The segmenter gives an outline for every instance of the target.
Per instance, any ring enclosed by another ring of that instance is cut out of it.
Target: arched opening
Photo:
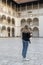
[[[22,34],[24,27],[20,29],[20,36],[22,36]]]
[[[8,37],[10,37],[10,27],[7,28],[8,33]]]
[[[29,29],[32,35],[32,28],[30,26]]]
[[[4,15],[2,15],[1,20],[3,24],[6,23],[6,16]]]
[[[32,25],[32,19],[30,17],[28,20],[27,18],[27,23],[28,25]]]
[[[21,32],[22,32],[24,28],[21,28]]]
[[[9,28],[8,26],[7,31],[10,32],[10,27]]]
[[[11,20],[10,17],[7,17],[8,24],[10,24]]]
[[[15,32],[13,27],[12,30],[12,37],[16,36],[15,35],[15,33],[13,32]]]
[[[1,33],[2,37],[6,37],[6,31],[7,33],[6,28],[5,26],[4,26],[2,26]]]
[[[24,26],[26,24],[26,20],[24,19],[22,19],[21,22],[21,26]]]
[[[15,21],[13,17],[12,19],[12,24],[16,25],[15,24]]]
[[[39,37],[39,29],[36,27],[33,28],[33,34],[32,32],[33,37]]]
[[[3,14],[1,19],[3,20],[6,20],[6,16],[4,15]]]
[[[2,26],[2,31],[7,29],[6,28],[5,26]]]
[[[33,21],[33,25],[39,26],[39,19],[38,18],[34,18]]]

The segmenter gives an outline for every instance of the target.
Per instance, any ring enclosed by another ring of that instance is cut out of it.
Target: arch
[[[26,24],[26,20],[24,19],[22,19],[21,22],[21,26],[24,26]]]
[[[7,28],[8,33],[8,37],[10,37],[10,27]]]
[[[12,32],[14,32],[14,28],[12,28]]]
[[[35,28],[34,26],[33,31],[35,30],[39,30],[36,26]]]
[[[22,32],[24,28],[21,28],[21,32]]]
[[[12,19],[12,24],[16,25],[15,24],[15,21],[13,17]]]
[[[34,18],[33,21],[33,25],[35,25],[39,26],[39,19],[38,18]]]
[[[30,18],[27,19],[27,24],[31,25],[32,19]]]
[[[10,17],[7,17],[8,24],[9,23],[10,23],[11,20]]]
[[[4,37],[8,36],[7,35],[6,27],[4,26],[2,26],[1,32],[1,36]]]
[[[20,36],[22,36],[22,33],[24,29],[24,28],[23,26],[20,30]]]
[[[32,31],[32,29],[33,28],[29,27],[29,30]]]
[[[36,27],[33,28],[33,34],[32,32],[33,37],[39,37],[39,29]]]
[[[5,19],[6,21],[6,16],[4,15],[3,14],[1,19]]]
[[[5,26],[2,26],[2,31],[7,29],[6,28]]]
[[[9,28],[8,26],[7,31],[10,32],[10,27]]]
[[[15,31],[13,27],[12,29],[12,37],[16,36],[15,35],[15,33],[14,35]]]

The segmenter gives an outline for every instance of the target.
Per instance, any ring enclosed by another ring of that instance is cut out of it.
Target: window
[[[30,3],[31,4],[27,4],[27,10],[33,9],[32,8],[32,4]]]
[[[26,5],[21,5],[21,11],[27,10],[26,9]]]
[[[33,3],[33,9],[38,9],[38,3]]]
[[[43,8],[43,3],[39,3],[39,8]]]

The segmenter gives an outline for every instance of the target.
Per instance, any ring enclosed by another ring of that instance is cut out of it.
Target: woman
[[[22,54],[23,58],[26,58],[27,51],[29,43],[30,43],[30,39],[31,35],[29,34],[31,34],[29,28],[28,30],[28,26],[26,24],[22,32],[22,37],[23,45]]]

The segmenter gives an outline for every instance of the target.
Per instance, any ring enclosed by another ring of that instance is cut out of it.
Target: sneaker
[[[29,59],[25,58],[23,58],[23,61],[29,61]]]

